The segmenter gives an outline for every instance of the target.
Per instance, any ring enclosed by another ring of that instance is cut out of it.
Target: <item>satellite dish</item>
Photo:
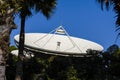
[[[66,31],[61,25],[59,28],[58,26],[58,28],[54,30],[49,33],[26,33],[25,36],[25,49],[32,51],[40,52],[42,53],[55,55],[66,56],[74,56],[76,57],[83,56],[87,55],[87,51],[88,49],[98,51],[103,51],[103,47],[100,45],[94,42],[80,38],[69,36],[69,35]],[[18,47],[19,45],[18,46],[19,39],[19,35],[16,35],[14,38],[15,42],[17,45]]]

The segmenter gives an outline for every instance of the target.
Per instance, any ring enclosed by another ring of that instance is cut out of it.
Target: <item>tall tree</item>
[[[6,63],[7,56],[9,52],[8,53],[8,49],[10,42],[9,37],[10,39],[10,34],[12,30],[12,29],[16,28],[16,26],[14,22],[14,14],[16,11],[16,10],[15,6],[18,7],[16,6],[18,5],[12,5],[16,3],[14,2],[9,1],[11,0],[0,0],[0,68],[4,68],[4,70],[2,70],[3,75],[0,75],[0,79],[5,78],[5,70],[4,72]]]
[[[22,63],[24,59],[23,53],[24,47],[25,33],[25,24],[26,18],[32,15],[32,10],[33,10],[37,13],[42,13],[45,17],[49,18],[51,14],[51,13],[56,6],[56,0],[33,0],[35,1],[31,0],[21,0],[20,2],[19,0],[21,7],[21,9],[19,15],[20,13],[21,23],[20,35],[19,40],[19,47],[18,58],[18,62],[16,72],[16,80],[23,80],[23,76],[22,78],[23,74],[23,72],[22,69],[23,71]]]

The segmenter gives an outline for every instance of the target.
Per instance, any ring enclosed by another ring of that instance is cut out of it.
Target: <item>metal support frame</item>
[[[77,47],[77,48],[80,52],[81,54],[82,52],[82,51],[75,42],[71,39],[69,34],[68,33],[63,27],[64,26],[59,26],[59,27],[53,30],[44,36],[35,41],[34,44],[40,47],[37,43],[39,41],[46,37],[50,34],[53,34],[46,42],[41,48],[43,48],[50,40],[55,34],[62,35],[66,35],[72,44],[74,46],[70,48],[63,51],[67,51],[75,47]],[[56,50],[58,47],[57,45],[57,47]],[[60,46],[59,45],[59,47],[60,47]]]

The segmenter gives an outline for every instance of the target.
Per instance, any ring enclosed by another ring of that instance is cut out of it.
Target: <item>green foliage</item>
[[[14,13],[18,12],[21,8],[20,3],[21,0],[20,1],[18,0],[2,0],[2,2],[0,2],[0,14],[6,14],[7,12],[7,10],[12,9],[14,9]]]
[[[6,76],[7,80],[14,80],[16,71],[16,67],[17,59],[19,59],[15,56],[11,54],[10,55],[9,53],[8,58],[6,62],[7,66],[6,67]]]
[[[120,57],[119,52],[120,54],[119,47],[117,45],[113,45],[111,46],[110,46],[104,54],[103,57],[106,67],[107,66],[105,70],[106,70],[106,78],[110,79],[111,80],[119,80],[120,79],[119,74],[120,76],[120,65],[119,60],[120,62]]]
[[[66,74],[67,74],[67,79],[65,80],[82,80],[77,77],[78,74],[76,69],[72,66],[71,66],[67,68],[69,69],[68,70]]]
[[[119,80],[120,78],[120,62],[119,64],[120,58],[119,59],[117,54],[117,56],[113,55],[119,53],[119,49],[117,50],[115,46],[111,46],[113,47],[108,48],[106,52],[102,53],[100,57],[99,56],[85,57],[79,57],[74,58],[72,57],[66,57],[54,56],[43,54],[35,53],[35,56],[32,58],[27,59],[23,62],[24,72],[24,79],[27,80],[37,80],[41,78],[41,79],[46,80]],[[8,62],[9,62],[7,69],[7,80],[10,80],[14,78],[11,78],[15,76],[14,71],[15,73],[16,60],[15,60],[13,55],[12,54],[9,58]],[[10,73],[12,72],[13,74]]]
[[[9,52],[14,51],[12,50],[16,50],[19,49],[15,46],[13,45],[9,47]]]

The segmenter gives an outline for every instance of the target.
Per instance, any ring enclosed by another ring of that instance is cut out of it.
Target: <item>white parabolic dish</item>
[[[35,51],[41,52],[41,51],[50,54],[48,53],[55,54],[67,55],[71,55],[75,54],[73,55],[87,54],[87,52],[85,52],[89,49],[98,51],[102,51],[103,49],[104,48],[100,45],[94,42],[87,40],[79,38],[68,36],[70,37],[63,35],[54,34],[42,33],[26,33],[25,36],[25,48],[28,49]],[[16,35],[14,38],[15,41],[18,46],[19,39],[19,35]]]

